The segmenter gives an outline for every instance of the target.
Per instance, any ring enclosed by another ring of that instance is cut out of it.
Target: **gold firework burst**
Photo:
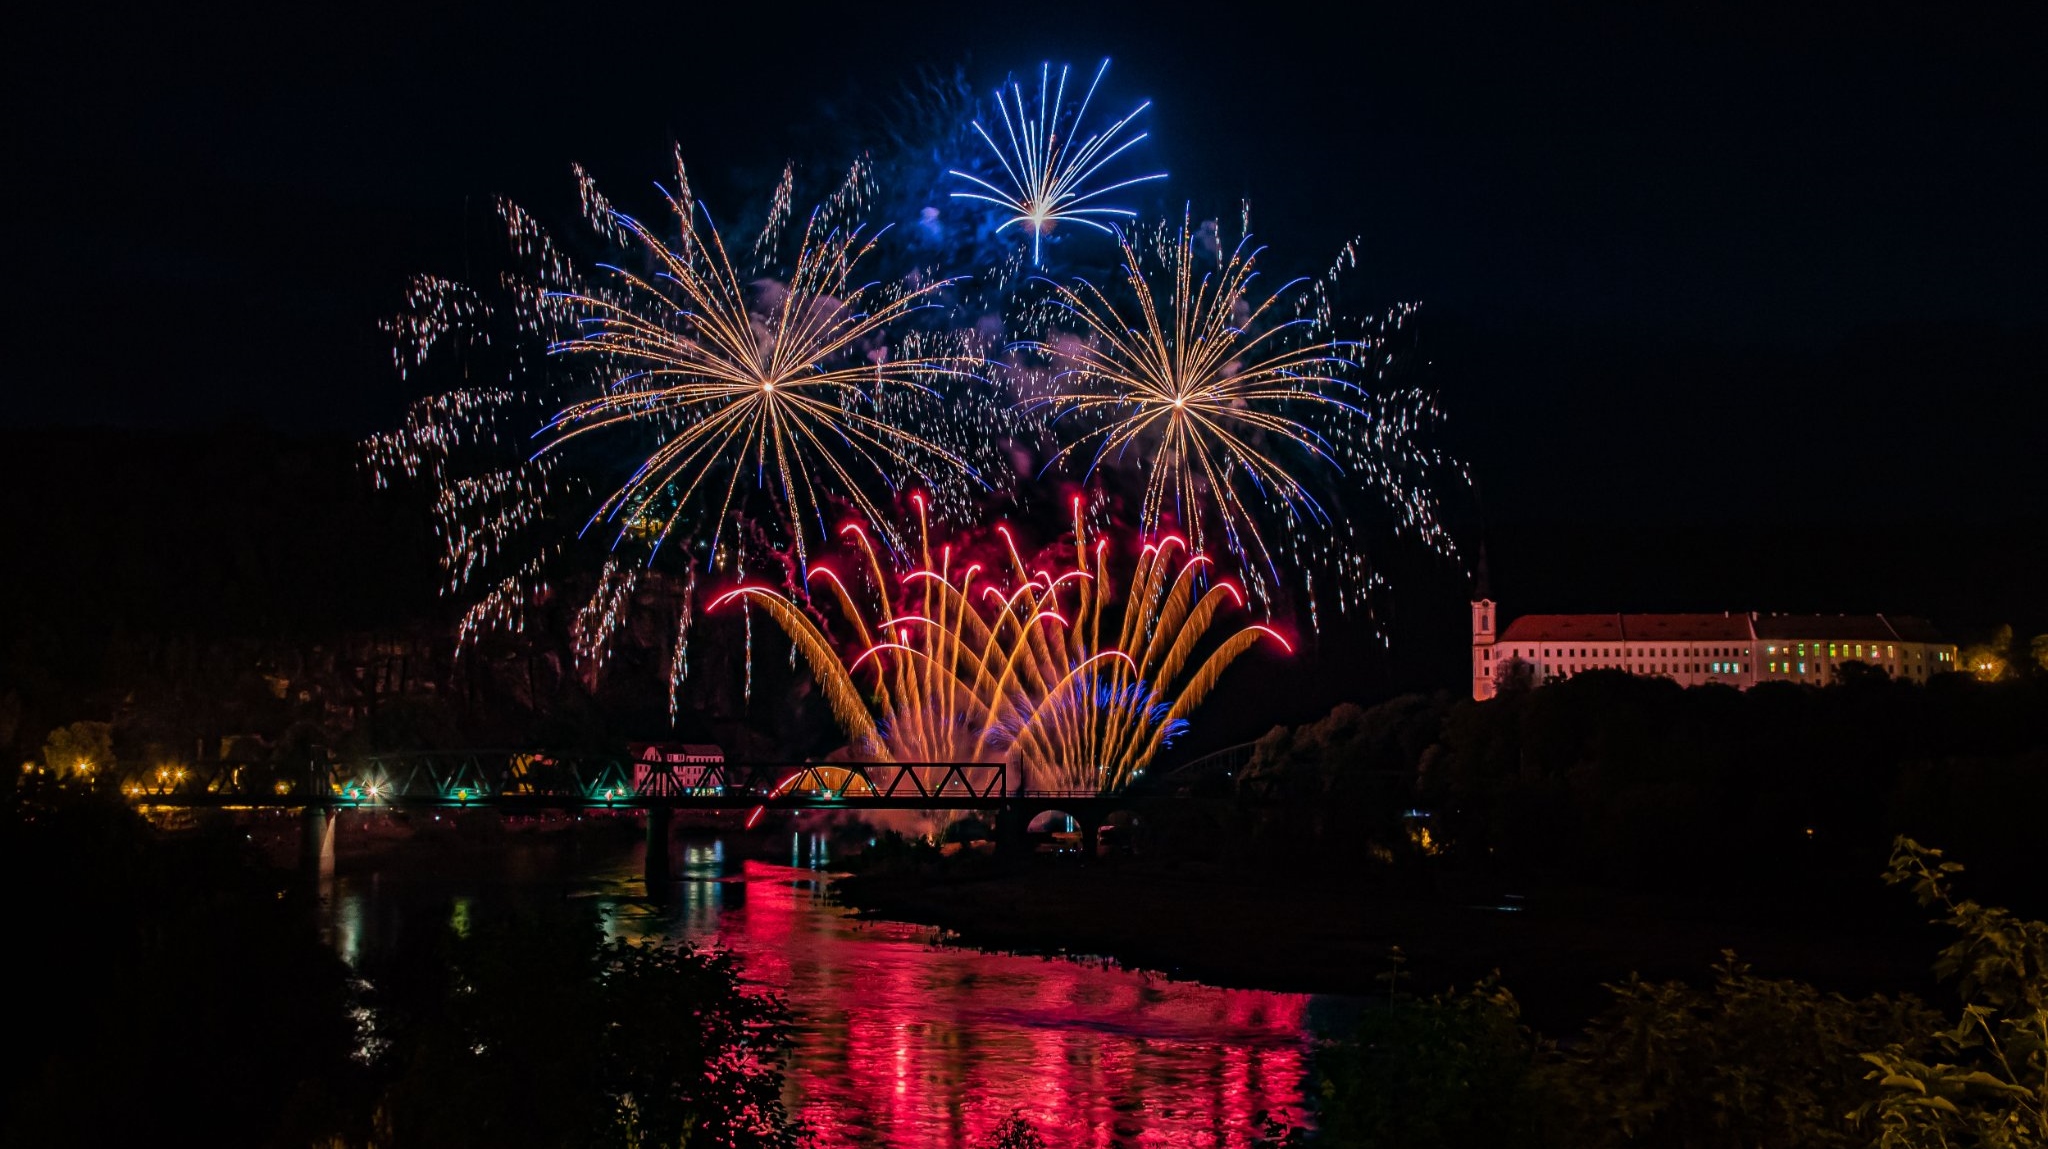
[[[711,564],[716,565],[720,536],[748,478],[780,498],[800,561],[805,555],[806,520],[823,529],[821,494],[842,494],[876,522],[886,521],[870,489],[913,477],[935,484],[973,471],[957,454],[879,415],[884,388],[911,388],[929,393],[940,378],[980,378],[981,360],[968,353],[895,356],[885,340],[891,329],[954,282],[860,284],[853,274],[876,243],[858,228],[826,225],[815,211],[807,221],[792,270],[781,280],[742,276],[715,227],[702,221],[686,190],[669,201],[681,228],[680,244],[671,247],[636,219],[613,212],[618,227],[649,260],[650,275],[610,267],[611,290],[562,292],[560,301],[581,312],[578,334],[553,346],[556,353],[602,357],[618,371],[601,394],[564,406],[543,430],[556,433],[544,452],[600,429],[629,423],[657,429],[661,441],[592,516],[661,541],[705,494],[716,508],[710,523]]]
[[[1346,396],[1359,390],[1341,376],[1354,366],[1351,343],[1311,339],[1312,320],[1281,317],[1291,283],[1266,294],[1254,293],[1259,251],[1243,240],[1207,272],[1198,267],[1197,233],[1184,218],[1176,236],[1160,239],[1165,288],[1157,291],[1131,238],[1121,234],[1124,278],[1133,300],[1120,309],[1099,286],[1083,281],[1052,285],[1060,310],[1079,322],[1079,334],[1038,343],[1056,364],[1052,393],[1026,402],[1052,413],[1054,425],[1076,428],[1048,465],[1089,453],[1088,474],[1106,460],[1135,452],[1148,473],[1140,514],[1141,531],[1156,534],[1170,510],[1200,550],[1211,518],[1221,527],[1229,551],[1272,564],[1254,507],[1275,501],[1318,520],[1324,515],[1287,453],[1334,465],[1331,443],[1309,421],[1319,416],[1359,412]]]

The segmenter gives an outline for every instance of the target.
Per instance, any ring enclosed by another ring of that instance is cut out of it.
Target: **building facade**
[[[1825,685],[1833,681],[1843,663],[1859,661],[1895,677],[1924,682],[1934,674],[1957,670],[1956,649],[1923,620],[1882,615],[1624,614],[1526,615],[1501,628],[1495,602],[1485,598],[1472,603],[1472,697],[1483,700],[1495,696],[1505,675],[1526,674],[1532,683],[1561,681],[1593,669],[1669,678],[1687,687],[1717,683],[1745,689],[1765,681],[1786,681]]]

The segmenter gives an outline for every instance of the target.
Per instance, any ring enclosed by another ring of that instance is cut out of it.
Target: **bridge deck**
[[[478,808],[504,811],[682,809],[731,810],[754,809],[993,810],[1020,803],[1079,802],[1101,798],[1096,792],[1011,790],[1003,763],[774,763],[656,762],[605,755],[564,755],[511,751],[470,751],[455,753],[378,756],[293,770],[269,764],[217,763],[200,768],[167,766],[121,768],[113,782],[137,806],[177,808]]]

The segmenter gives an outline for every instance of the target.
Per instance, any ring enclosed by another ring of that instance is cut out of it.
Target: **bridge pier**
[[[1094,865],[1098,862],[1100,851],[1100,825],[1104,814],[1090,806],[1083,806],[1083,811],[1078,817],[1082,861],[1084,865]]]
[[[994,825],[995,851],[999,858],[1020,858],[1029,852],[1028,827],[1032,815],[1013,804],[1004,806],[996,812]]]
[[[306,876],[320,881],[333,877],[335,863],[335,838],[340,813],[317,805],[309,805],[303,808],[301,819],[300,868]]]
[[[672,813],[667,806],[652,806],[647,809],[645,818],[646,840],[643,873],[646,894],[651,898],[658,898],[666,895],[672,874],[672,866],[670,834]]]

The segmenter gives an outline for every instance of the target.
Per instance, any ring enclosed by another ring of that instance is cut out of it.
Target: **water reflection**
[[[741,955],[748,978],[786,997],[800,1021],[787,1101],[817,1130],[823,1145],[938,1147],[981,1144],[1012,1110],[1022,1110],[1055,1146],[1239,1146],[1248,1144],[1256,1111],[1299,1112],[1311,999],[1301,995],[1232,990],[1165,981],[1093,964],[976,952],[934,945],[931,930],[899,923],[861,922],[828,903],[819,869],[830,860],[822,835],[792,835],[786,863],[734,857],[721,840],[680,842],[675,887],[660,905],[640,897],[638,857],[625,852],[586,865],[561,891],[588,900],[611,936],[680,938],[726,946]],[[329,904],[331,941],[352,962],[380,943],[372,934],[400,900],[444,897],[466,921],[474,899],[509,894],[507,883],[380,882],[376,875],[343,875]]]

